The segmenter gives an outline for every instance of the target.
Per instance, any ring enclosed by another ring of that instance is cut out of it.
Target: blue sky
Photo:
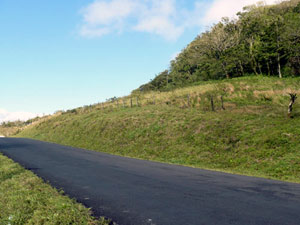
[[[123,96],[128,94],[134,89],[147,82],[157,74],[167,68],[171,59],[200,33],[206,29],[214,22],[223,16],[232,16],[245,5],[250,4],[254,0],[192,0],[188,1],[180,0],[53,0],[0,0],[0,76],[2,85],[0,91],[0,120],[24,119],[31,116],[44,113],[49,114],[61,109],[65,110],[102,101],[113,96]]]

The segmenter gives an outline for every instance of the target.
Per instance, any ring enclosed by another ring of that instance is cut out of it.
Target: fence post
[[[223,96],[221,96],[221,104],[222,110],[225,110],[224,103]]]
[[[130,103],[131,109],[133,107],[132,96],[130,99]]]
[[[213,96],[211,94],[211,100],[210,98],[211,102],[211,105],[212,111],[215,111],[214,102]]]

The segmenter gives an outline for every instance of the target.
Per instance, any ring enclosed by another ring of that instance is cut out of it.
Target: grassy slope
[[[284,180],[300,182],[300,104],[295,104],[294,119],[287,119],[286,112],[289,101],[288,92],[295,91],[299,93],[300,79],[296,78],[283,79],[259,77],[247,77],[223,81],[215,81],[164,93],[149,93],[139,96],[139,102],[142,107],[124,108],[121,100],[117,103],[107,103],[105,110],[101,104],[90,107],[79,108],[70,112],[54,116],[50,119],[29,127],[16,136],[20,137],[26,137],[126,156],[217,170]],[[214,102],[218,111],[214,112],[209,111],[210,103],[206,96],[213,95],[219,100],[220,94],[224,95],[226,111],[220,110],[220,101]],[[127,107],[129,103],[129,96],[123,99]],[[187,107],[187,94],[189,94],[190,107]]]
[[[15,126],[16,127],[6,127],[0,126],[0,136],[10,136],[18,131],[19,128]]]
[[[37,177],[31,172],[26,170],[11,160],[0,154],[0,224],[20,224],[24,225],[35,224],[91,224],[103,224],[109,224],[102,219],[99,222],[90,216],[90,210],[63,195],[49,185],[44,183],[41,179]]]

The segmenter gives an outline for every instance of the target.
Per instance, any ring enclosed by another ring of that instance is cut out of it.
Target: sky
[[[58,110],[65,110],[101,102],[114,96],[121,97],[127,95],[132,91],[148,81],[164,70],[169,68],[170,61],[199,34],[205,30],[225,16],[231,18],[246,5],[254,4],[256,0],[62,0],[0,0],[0,77],[1,81],[0,96],[0,121],[25,120],[37,115],[50,114]],[[274,4],[276,0],[266,0],[266,4]]]

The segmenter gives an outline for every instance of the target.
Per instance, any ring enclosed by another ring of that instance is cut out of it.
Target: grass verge
[[[16,163],[4,156],[0,154],[0,225],[29,225],[34,224],[38,225],[45,224],[49,225],[60,224],[68,224],[109,225],[108,221],[103,219],[97,220],[91,216],[91,211],[80,204],[63,195],[63,193],[58,191],[45,183],[31,172],[26,170]]]

